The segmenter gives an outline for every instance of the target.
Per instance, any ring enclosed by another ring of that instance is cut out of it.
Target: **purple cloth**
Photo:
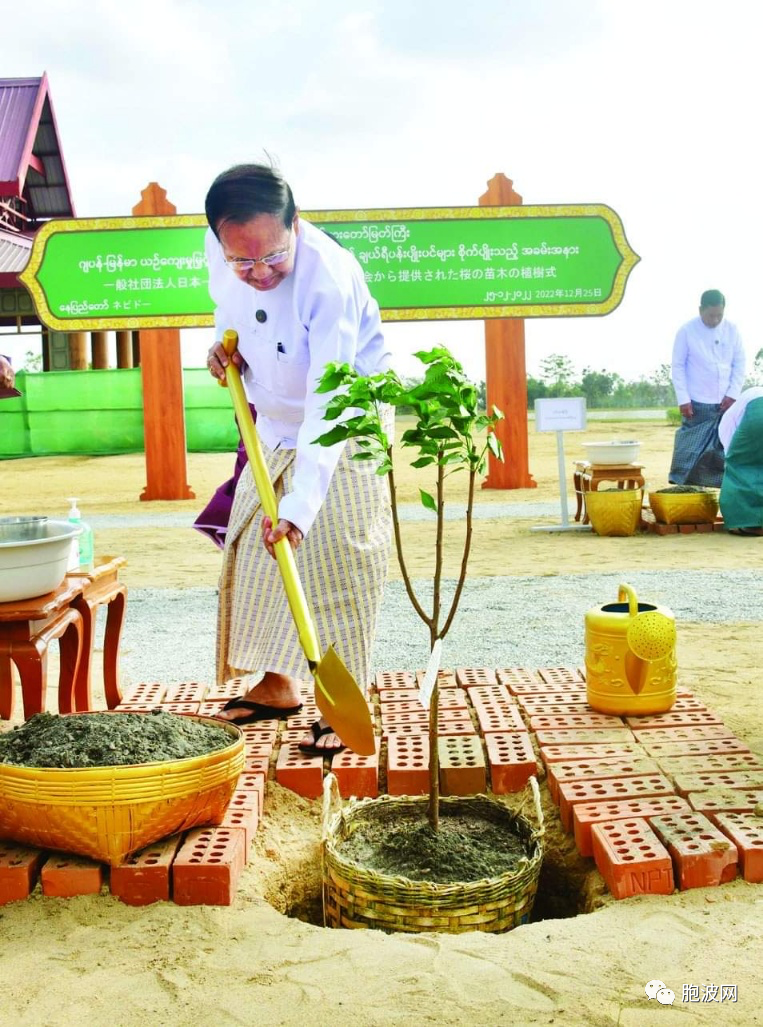
[[[193,527],[211,539],[218,548],[223,549],[237,482],[248,460],[243,440],[240,438],[235,464],[233,477],[224,482],[216,491],[207,505],[194,522]],[[256,422],[256,409],[249,403],[253,421]]]

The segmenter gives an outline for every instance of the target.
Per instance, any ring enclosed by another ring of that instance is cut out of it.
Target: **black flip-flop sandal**
[[[317,743],[320,738],[330,734],[334,733],[334,729],[329,725],[321,727],[319,721],[315,721],[310,726],[314,744],[309,744],[299,743],[298,748],[300,752],[306,755],[317,756],[332,756],[348,748],[344,744],[334,747],[318,747]]]
[[[278,707],[246,699],[242,697],[235,697],[226,702],[222,708],[224,710],[244,709],[250,711],[246,716],[233,720],[225,718],[226,722],[240,726],[264,720],[278,719],[298,713],[302,708],[302,703],[292,707]]]

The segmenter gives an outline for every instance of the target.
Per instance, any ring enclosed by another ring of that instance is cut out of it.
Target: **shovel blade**
[[[366,699],[353,677],[333,648],[329,646],[313,673],[316,679],[315,702],[322,715],[349,749],[360,755],[368,756],[375,754],[376,746],[372,720]]]

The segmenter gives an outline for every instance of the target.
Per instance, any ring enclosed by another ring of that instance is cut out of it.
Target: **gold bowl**
[[[709,492],[650,492],[649,503],[657,521],[664,524],[691,524],[714,523],[718,515],[719,505],[717,493]]]

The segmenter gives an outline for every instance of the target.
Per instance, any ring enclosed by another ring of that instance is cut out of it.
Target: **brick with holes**
[[[0,905],[27,898],[35,886],[41,866],[46,856],[42,851],[10,841],[0,841]]]
[[[487,778],[485,760],[480,739],[476,736],[451,736],[438,739],[440,791],[444,795],[471,795],[485,793],[487,785]]]
[[[730,839],[737,849],[739,857],[739,864],[744,880],[750,883],[763,883],[763,820],[753,812],[725,812],[713,814],[713,819],[722,832]]]
[[[680,889],[685,890],[697,887],[719,886],[736,878],[738,857],[736,846],[702,813],[693,812],[655,817],[651,820],[652,828],[668,850],[673,860],[675,876]]]
[[[220,827],[212,828],[201,828],[190,831],[178,852],[172,865],[172,888],[173,900],[180,905],[231,905],[235,896],[239,878],[245,864],[244,835],[240,830]]]
[[[529,735],[525,730],[520,732],[492,733],[485,736],[485,740],[490,774],[491,789],[496,794],[505,794],[518,792],[522,790],[531,776],[537,775],[538,768],[536,758]]]
[[[169,901],[171,865],[182,839],[179,834],[158,841],[128,856],[110,869],[110,889],[112,894],[126,904],[137,906],[147,905],[159,901]]]
[[[387,770],[387,790],[390,795],[415,795],[426,794],[429,790],[429,740],[427,735],[390,735],[388,739]]]
[[[657,796],[673,796],[674,792],[671,782],[660,773],[650,775],[597,779],[574,780],[561,782],[558,788],[560,816],[563,828],[569,833],[573,827],[573,809],[576,804],[613,801],[628,799],[640,799]]]
[[[573,808],[573,827],[576,846],[582,856],[592,856],[591,829],[594,824],[615,820],[641,817],[648,820],[652,817],[680,812],[690,812],[691,808],[686,800],[676,796],[653,797],[653,798],[617,800],[575,804]]]
[[[619,900],[640,894],[672,894],[674,890],[673,866],[670,856],[645,819],[634,817],[599,823],[592,827],[592,853],[597,866],[613,896]]]
[[[558,804],[559,800],[559,783],[566,781],[596,780],[611,778],[622,778],[659,773],[660,769],[656,761],[641,757],[629,759],[600,759],[564,762],[549,762],[547,766],[547,783],[552,800]]]

